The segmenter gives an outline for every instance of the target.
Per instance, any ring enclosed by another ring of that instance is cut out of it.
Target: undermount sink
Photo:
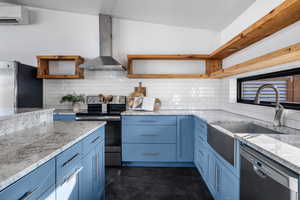
[[[266,128],[262,126],[253,123],[247,122],[221,122],[213,124],[219,126],[233,133],[238,133],[257,134],[284,134],[277,131],[271,130],[273,129]]]
[[[235,134],[284,134],[250,122],[217,122],[219,123],[215,123],[208,126],[208,142],[213,149],[232,165],[234,166],[235,151],[234,142],[234,137],[230,136],[220,129],[217,128],[220,127]]]

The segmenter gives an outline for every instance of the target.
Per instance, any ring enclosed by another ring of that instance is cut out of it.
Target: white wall
[[[46,95],[46,101],[45,103],[47,107],[64,107],[67,105],[59,105],[59,99],[63,95],[74,91],[88,95],[94,95],[100,93],[118,95],[129,95],[133,90],[134,86],[137,86],[140,80],[147,88],[147,95],[160,98],[162,101],[162,108],[217,108],[220,104],[220,98],[219,98],[221,80],[177,79],[130,79],[126,78],[126,73],[114,72],[95,72],[85,71],[86,80],[47,80],[45,89]],[[127,64],[127,54],[154,54],[209,53],[215,48],[218,43],[218,33],[213,31],[183,28],[118,19],[113,19],[114,56],[125,65]],[[158,66],[163,67],[170,67],[171,63],[164,61],[154,63],[156,70],[152,72],[157,73]]]
[[[0,26],[0,60],[17,60],[29,64],[36,65],[36,55],[58,54],[78,54],[84,57],[92,58],[99,55],[98,44],[98,16],[93,16],[47,10],[42,9],[30,8],[33,19],[33,24],[24,26]],[[219,33],[212,31],[177,27],[117,19],[113,19],[114,55],[125,65],[127,61],[126,54],[174,53],[178,54],[183,53],[208,53],[215,49],[219,41]],[[162,102],[164,108],[213,108],[221,104],[218,98],[221,80],[195,80],[173,79],[149,79],[142,80],[147,88],[148,95],[161,98]],[[90,72],[86,71],[86,79],[82,80],[45,80],[44,92],[45,106],[50,107],[66,107],[70,105],[60,105],[59,100],[63,95],[73,92],[82,93],[88,95],[103,93],[105,94],[124,95],[128,95],[133,91],[133,87],[138,85],[138,79],[127,79],[126,74],[110,72]],[[172,65],[171,63],[163,62],[158,64],[162,67]]]
[[[17,60],[30,65],[36,65],[36,55],[71,55],[80,55],[84,57],[94,57],[99,54],[98,45],[99,38],[98,29],[98,18],[95,16],[85,15],[47,10],[42,9],[30,8],[31,21],[32,25],[3,26],[0,26],[0,60]]]
[[[298,62],[288,63],[270,68],[249,73],[242,74],[234,77],[227,78],[222,80],[223,102],[223,108],[226,110],[243,114],[263,120],[272,121],[274,116],[274,108],[236,103],[236,78],[277,71],[293,68],[300,67],[300,61]],[[300,42],[300,22],[298,22],[254,44],[249,47],[234,54],[223,61],[224,68],[237,64],[242,62],[271,52]],[[221,33],[221,42],[225,42],[237,33],[241,31],[255,21],[259,17],[261,17],[266,14],[279,4],[282,0],[271,1],[265,0],[257,0],[253,5]],[[300,128],[300,112],[298,111],[289,110],[286,119],[286,125],[296,128]]]
[[[277,6],[285,0],[256,0],[251,6],[236,19],[228,26],[223,30],[221,32],[221,44],[225,43],[240,33],[261,18],[267,14]]]

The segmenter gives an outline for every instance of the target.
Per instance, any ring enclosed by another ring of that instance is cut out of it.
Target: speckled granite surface
[[[26,129],[37,126],[52,122],[53,120],[53,110],[55,109],[18,109],[15,114],[10,115],[6,116],[1,116],[0,119],[0,136],[2,135],[6,135],[24,129]]]
[[[160,110],[162,111],[154,112],[128,111],[121,114],[126,115],[192,115],[196,116],[222,131],[223,133],[231,136],[245,143],[253,148],[269,157],[299,174],[300,174],[300,130],[286,127],[274,127],[272,123],[248,117],[243,115],[239,115],[225,111],[221,110]],[[285,134],[278,135],[268,134],[245,134],[233,133],[215,125],[219,122],[248,122],[256,124]]]
[[[0,191],[44,163],[53,158],[60,153],[85,137],[97,129],[105,125],[105,122],[86,122],[64,121],[55,121],[57,122],[50,123],[19,131],[6,135],[0,136]]]
[[[222,110],[161,110],[156,112],[140,111],[127,111],[122,113],[122,115],[192,115],[196,116],[200,118],[208,123],[212,123],[226,121],[255,121],[256,119],[245,116],[232,113]]]

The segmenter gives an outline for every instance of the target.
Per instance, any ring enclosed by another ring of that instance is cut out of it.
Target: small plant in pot
[[[75,93],[73,94],[68,94],[62,97],[60,101],[60,103],[69,102],[73,103],[72,104],[73,112],[77,113],[80,112],[80,108],[81,104],[79,103],[85,103],[85,96],[82,94],[78,95]]]

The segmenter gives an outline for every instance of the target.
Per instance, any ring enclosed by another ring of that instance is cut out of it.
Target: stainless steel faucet
[[[260,104],[260,95],[261,91],[265,88],[272,88],[275,92],[276,97],[276,101],[275,114],[273,124],[276,126],[282,126],[283,124],[284,115],[284,111],[285,111],[283,106],[279,103],[279,91],[276,86],[275,86],[272,84],[265,84],[261,86],[260,86],[256,93],[256,95],[254,103],[256,104]]]

